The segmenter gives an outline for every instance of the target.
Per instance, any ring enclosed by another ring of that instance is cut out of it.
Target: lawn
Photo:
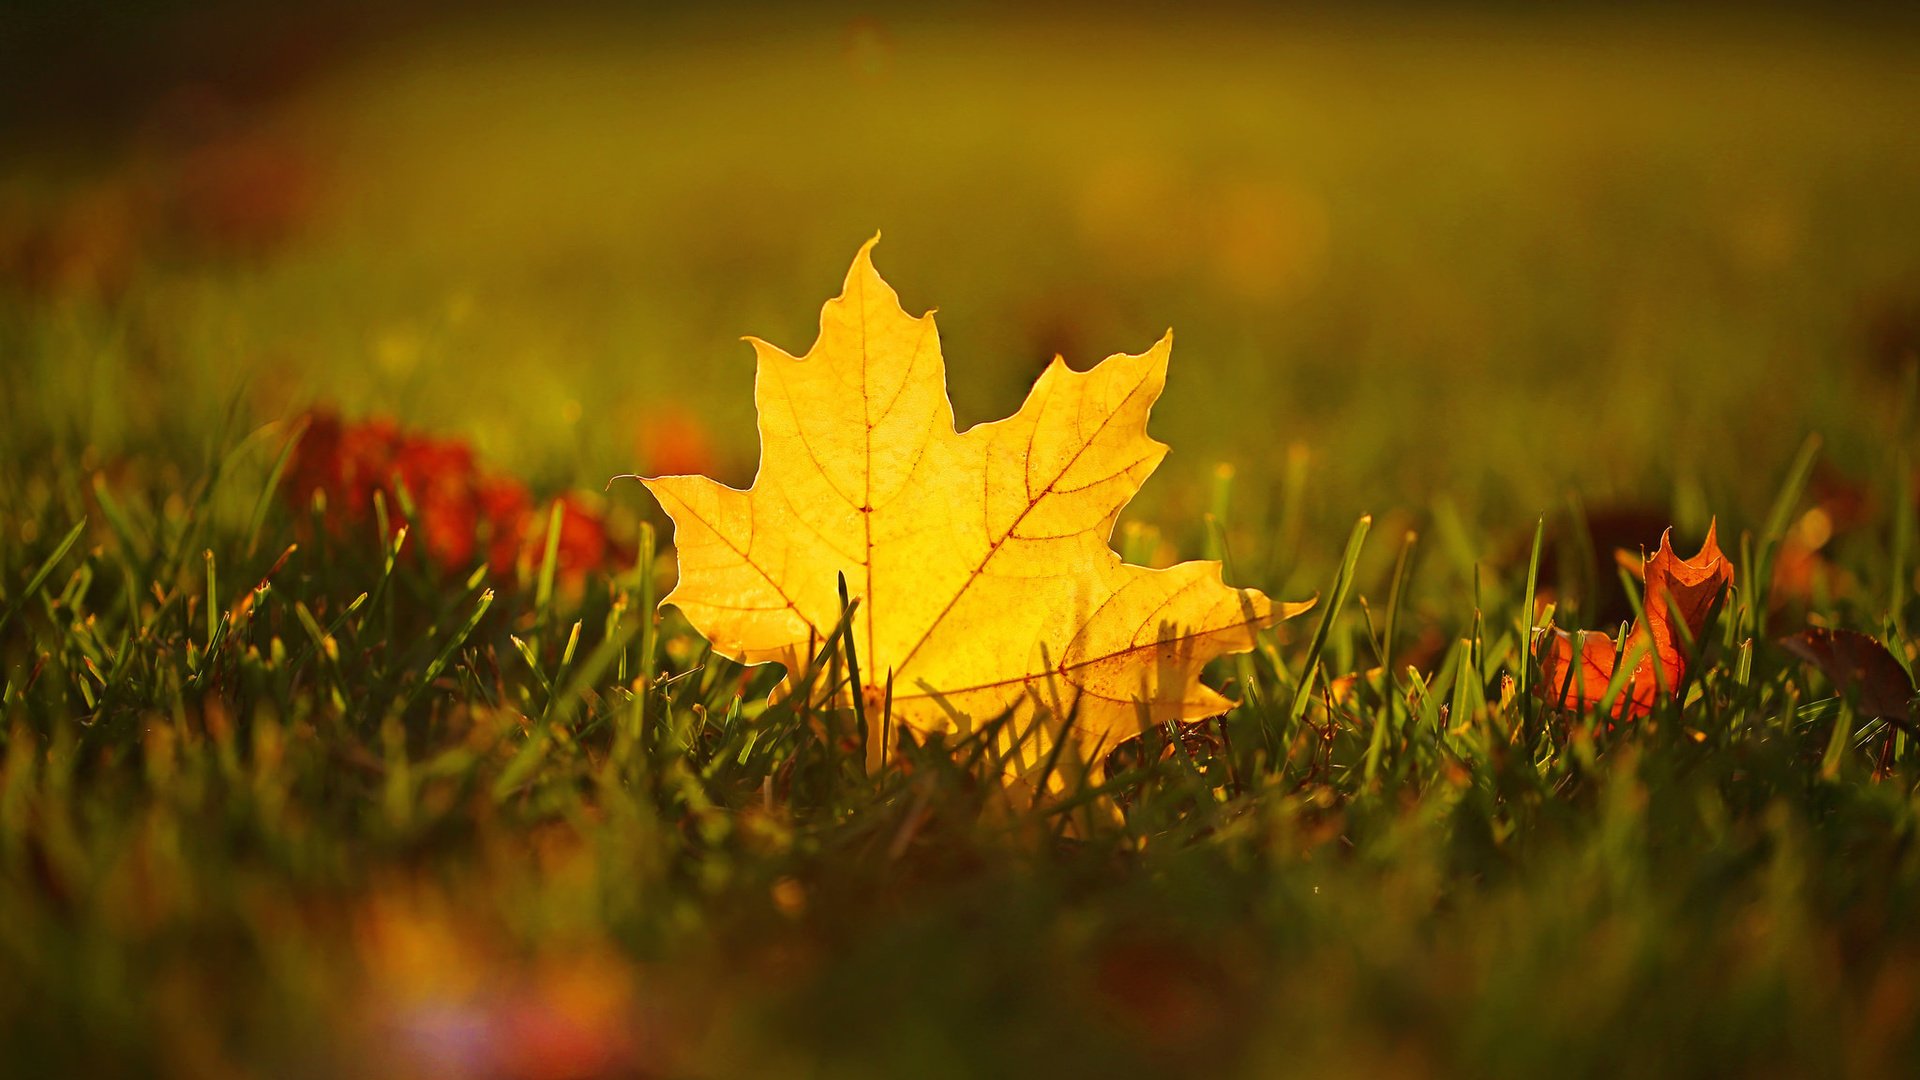
[[[0,204],[0,1073],[54,1076],[416,1076],[1911,1075],[1920,1065],[1920,772],[1913,705],[1920,328],[1920,28],[1891,18],[1484,9],[1044,16],[980,6],[933,18],[855,13],[426,15],[339,34],[270,90],[175,78],[110,120],[8,107]],[[676,579],[673,525],[631,473],[703,472],[744,488],[758,458],[751,335],[802,353],[857,247],[882,232],[873,257],[912,315],[935,308],[959,426],[1009,415],[1056,353],[1077,369],[1175,333],[1169,380],[1149,428],[1173,450],[1121,517],[1112,545],[1137,564],[1220,558],[1230,583],[1319,604],[1208,671],[1232,712],[1069,753],[1045,797],[1009,785],[993,738],[897,733],[882,756],[834,689],[852,656],[828,644],[797,697],[773,694],[782,673],[721,658],[664,596]],[[1713,523],[1734,575],[1645,716],[1559,707],[1527,645],[1536,625],[1616,635],[1643,609],[1642,553],[1695,553]],[[1779,643],[1822,626],[1874,637],[1901,680],[1890,702]]]

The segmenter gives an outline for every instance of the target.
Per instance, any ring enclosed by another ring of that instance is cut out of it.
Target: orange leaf
[[[1711,606],[1734,577],[1732,564],[1718,547],[1715,525],[1711,524],[1700,552],[1690,559],[1679,559],[1670,546],[1671,529],[1663,534],[1658,552],[1644,563],[1645,594],[1642,615],[1627,638],[1623,657],[1608,634],[1596,632],[1571,633],[1557,629],[1538,638],[1535,647],[1543,671],[1536,693],[1560,707],[1584,709],[1600,702],[1618,665],[1632,660],[1634,664],[1611,711],[1614,718],[1629,719],[1647,715],[1659,698],[1672,696],[1685,678],[1687,661],[1686,640],[1699,637]]]

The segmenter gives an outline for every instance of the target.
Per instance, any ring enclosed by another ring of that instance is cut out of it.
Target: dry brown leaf
[[[1906,670],[1878,640],[1857,631],[1820,628],[1811,628],[1779,640],[1782,647],[1818,667],[1841,694],[1854,698],[1860,714],[1870,717],[1888,718],[1910,725],[1916,720],[1911,706],[1915,688]]]
[[[1685,642],[1677,631],[1676,616],[1686,628],[1686,638],[1698,638],[1714,601],[1733,578],[1733,566],[1718,547],[1715,525],[1711,524],[1700,552],[1690,559],[1679,559],[1670,546],[1671,529],[1663,534],[1658,552],[1644,564],[1643,613],[1624,643],[1625,655],[1620,656],[1610,635],[1602,632],[1571,633],[1557,629],[1537,640],[1535,647],[1542,669],[1537,694],[1563,708],[1587,708],[1601,701],[1618,664],[1639,655],[1612,708],[1614,718],[1632,718],[1647,715],[1659,698],[1673,695],[1686,672]]]
[[[1108,544],[1117,515],[1167,451],[1145,433],[1148,415],[1164,384],[1172,336],[1140,355],[1114,355],[1085,373],[1053,360],[1014,416],[956,433],[934,319],[909,317],[871,264],[872,240],[859,251],[839,297],[825,304],[818,341],[802,358],[755,339],[761,460],[753,486],[742,492],[702,476],[669,476],[645,481],[675,523],[681,580],[668,597],[723,655],[748,663],[776,662],[798,672],[840,620],[839,575],[859,604],[851,626],[869,710],[878,710],[891,673],[894,718],[923,731],[968,731],[1010,712],[1009,733],[1043,730],[1071,715],[1077,735],[1113,744],[1143,725],[1215,716],[1233,704],[1199,681],[1202,666],[1219,655],[1252,649],[1256,629],[1304,610],[1310,604],[1274,604],[1259,591],[1225,587],[1218,562],[1189,562],[1158,570],[1125,564]],[[1018,765],[1040,759],[1051,739],[1021,740]]]

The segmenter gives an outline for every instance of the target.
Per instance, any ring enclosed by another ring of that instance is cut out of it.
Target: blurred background
[[[1896,389],[1920,342],[1920,32],[1893,10],[1830,16],[1784,8],[1232,7],[1029,9],[1022,5],[746,7],[354,3],[292,13],[249,4],[26,3],[0,11],[0,330],[11,453],[82,448],[99,460],[204,442],[229,412],[266,424],[321,402],[470,439],[486,458],[545,487],[598,489],[612,473],[707,469],[743,485],[755,456],[748,333],[801,351],[859,242],[883,230],[877,261],[912,311],[937,307],[961,424],[1004,416],[1053,353],[1080,367],[1176,330],[1175,366],[1153,428],[1175,450],[1132,513],[1173,522],[1195,517],[1216,462],[1234,462],[1247,506],[1269,502],[1291,463],[1308,477],[1308,518],[1332,545],[1357,511],[1424,506],[1441,490],[1472,518],[1529,524],[1572,490],[1592,505],[1643,504],[1697,529],[1710,511],[1763,510],[1787,458],[1816,429],[1841,470],[1876,465],[1898,423]]]

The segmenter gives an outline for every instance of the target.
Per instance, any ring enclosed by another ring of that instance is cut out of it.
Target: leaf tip
[[[1320,595],[1316,593],[1306,599],[1299,601],[1281,601],[1274,606],[1272,622],[1276,623],[1288,620],[1313,609],[1319,603]]]
[[[873,267],[872,256],[873,250],[882,238],[880,233],[877,229],[872,236],[861,244],[856,253],[853,265],[853,271],[857,272],[863,269],[869,273],[877,274]]]

